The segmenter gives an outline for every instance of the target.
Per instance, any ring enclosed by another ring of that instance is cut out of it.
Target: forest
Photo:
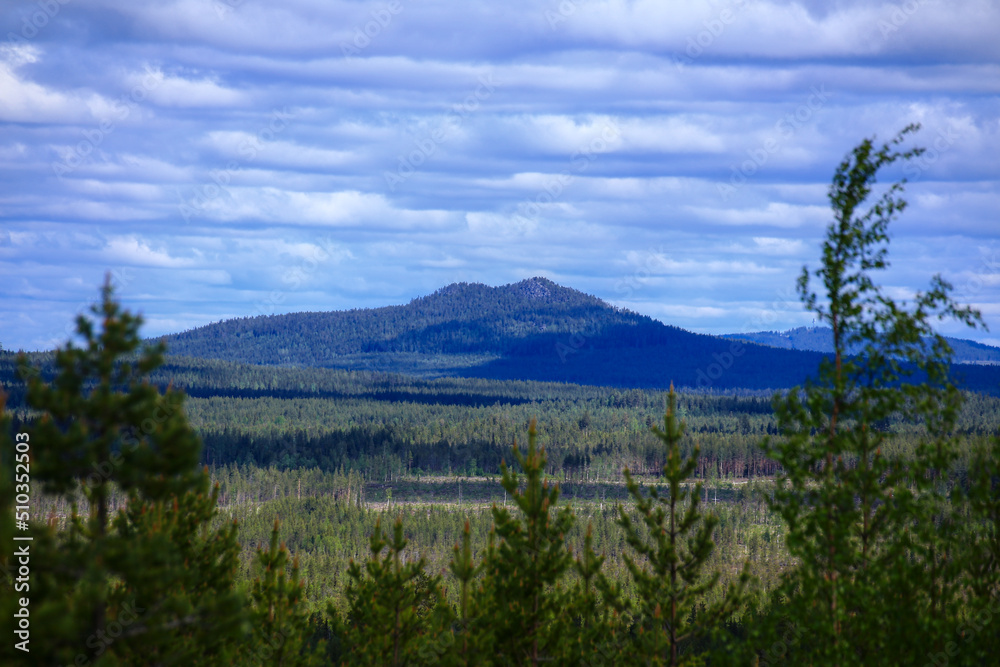
[[[955,386],[949,342],[933,330],[939,317],[982,327],[981,314],[952,300],[948,283],[938,277],[909,303],[895,302],[876,280],[888,262],[888,224],[907,206],[897,182],[865,209],[878,170],[921,153],[897,148],[913,125],[886,145],[863,141],[838,168],[829,192],[834,220],[826,232],[819,268],[804,269],[797,286],[804,305],[831,329],[832,353],[814,355],[815,369],[800,386],[706,391],[467,377],[416,377],[388,372],[268,365],[167,355],[167,346],[142,341],[142,319],[122,308],[108,284],[91,316],[77,319],[78,341],[49,354],[1,355],[0,540],[3,544],[0,612],[10,627],[0,653],[4,665],[133,665],[983,665],[1000,653],[1000,398]]]

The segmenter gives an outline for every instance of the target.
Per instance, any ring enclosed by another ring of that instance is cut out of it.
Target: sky
[[[909,300],[938,273],[954,285],[955,299],[979,307],[990,332],[943,323],[942,332],[1000,346],[1000,4],[989,0],[828,1],[808,0],[465,0],[129,0],[4,1],[0,24],[0,342],[4,349],[50,349],[70,338],[73,318],[95,300],[107,274],[126,307],[143,314],[150,337],[235,317],[401,304],[456,281],[502,285],[538,275],[684,329],[707,334],[782,329],[812,324],[793,288],[804,264],[816,269],[830,215],[827,189],[837,164],[864,138],[886,141],[911,122],[923,127],[908,144],[928,149],[920,158],[879,174],[883,186],[905,176],[908,207],[891,226],[890,269],[877,277],[892,297]]]

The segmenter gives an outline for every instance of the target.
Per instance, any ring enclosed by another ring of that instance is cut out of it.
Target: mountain
[[[739,334],[724,334],[723,338],[771,346],[776,348],[815,351],[832,354],[833,348],[832,330],[828,327],[799,327],[782,332],[763,331]],[[1000,348],[982,344],[971,340],[945,337],[954,352],[953,362],[964,364],[977,364],[996,365],[1000,364]]]
[[[394,372],[426,377],[450,376],[553,381],[624,387],[667,387],[671,381],[680,386],[720,389],[770,389],[799,385],[818,368],[821,353],[783,349],[692,333],[608,304],[595,297],[538,277],[499,287],[464,283],[451,284],[405,305],[327,312],[310,312],[240,318],[212,324],[164,338],[171,354],[256,364],[334,368]],[[995,387],[998,383],[972,367],[969,385]]]

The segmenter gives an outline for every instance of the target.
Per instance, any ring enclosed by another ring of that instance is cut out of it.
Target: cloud
[[[180,268],[191,267],[195,265],[191,260],[172,257],[165,251],[151,248],[148,241],[132,236],[110,238],[102,254],[105,260],[115,264],[146,266],[165,268]]]
[[[19,70],[26,64],[35,62],[38,58],[35,50],[28,47],[8,47],[0,56],[0,84],[0,121],[23,123],[44,123],[77,122],[95,118],[109,111],[111,104],[96,93],[74,90],[61,91],[44,86],[23,77]]]
[[[755,246],[750,252],[760,252],[765,254],[797,256],[802,255],[805,249],[805,245],[801,240],[769,237],[752,237]]]
[[[334,150],[301,145],[291,142],[276,140],[267,143],[266,152],[261,155],[260,163],[272,166],[279,166],[285,169],[306,169],[341,166],[352,163],[357,159],[357,155],[352,151]],[[261,143],[257,135],[246,132],[224,131],[214,131],[207,136],[205,144],[218,151],[222,156],[240,159],[245,158],[253,148]]]
[[[277,223],[296,226],[345,227],[391,230],[424,230],[453,226],[456,222],[453,215],[441,210],[410,210],[395,208],[383,195],[351,191],[329,192],[298,192],[269,187],[252,188],[244,187],[231,187],[212,190],[218,195],[194,201],[197,210],[192,211],[193,216],[231,222],[242,221]]]
[[[39,344],[61,334],[79,305],[92,302],[106,270],[131,272],[120,293],[159,333],[235,315],[398,304],[457,280],[501,284],[540,274],[675,324],[702,331],[731,332],[769,312],[768,329],[810,323],[797,300],[786,295],[804,264],[815,265],[830,213],[827,188],[836,165],[865,136],[886,140],[910,121],[924,124],[911,143],[928,149],[919,159],[881,174],[882,186],[906,176],[909,207],[892,225],[891,268],[884,281],[902,294],[922,288],[936,271],[956,284],[957,293],[993,317],[1000,300],[989,258],[1000,249],[995,219],[1000,199],[995,157],[1000,150],[1000,45],[993,34],[1000,6],[976,0],[889,2],[794,0],[655,1],[401,0],[392,12],[382,0],[243,2],[232,0],[92,0],[62,4],[57,17],[29,30],[34,4],[0,17],[0,124],[0,286],[4,347]]]
[[[798,228],[808,225],[813,226],[828,219],[831,212],[826,207],[814,205],[794,205],[781,202],[771,202],[765,208],[751,209],[714,208],[695,206],[688,208],[692,213],[707,222],[722,225],[747,226],[751,225],[787,228]]]
[[[168,76],[158,69],[152,69],[147,66],[146,72],[130,74],[126,79],[126,85],[133,90],[146,89],[146,95],[152,103],[160,106],[190,108],[203,107],[223,107],[227,108],[243,106],[249,102],[248,97],[242,92],[224,87],[213,77],[205,77],[198,79],[189,79],[178,76]]]

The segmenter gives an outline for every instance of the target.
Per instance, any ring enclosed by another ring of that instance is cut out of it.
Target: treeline
[[[639,474],[658,475],[664,455],[648,430],[663,412],[664,395],[661,391],[533,382],[451,378],[426,381],[393,374],[300,368],[277,368],[168,357],[164,365],[148,374],[151,382],[163,388],[171,386],[187,392],[186,414],[203,441],[202,461],[221,467],[233,463],[263,467],[356,471],[367,480],[390,480],[409,475],[496,475],[512,441],[524,433],[531,418],[538,419],[540,440],[548,452],[548,473],[564,480],[617,479],[625,466]],[[695,475],[698,479],[771,477],[777,464],[766,456],[760,442],[779,433],[770,397],[747,392],[743,395],[681,394],[677,408],[701,454]],[[964,436],[958,470],[962,475],[973,447],[995,432],[1000,419],[1000,399],[967,392],[956,427]],[[18,425],[26,417],[15,355],[0,355],[0,376],[10,391],[8,403]],[[922,425],[894,415],[878,425],[897,434],[894,446],[912,447]],[[52,378],[51,355],[35,357],[42,378]]]
[[[246,363],[404,372],[426,377],[450,376],[566,382],[606,386],[665,388],[671,381],[679,386],[718,390],[731,389],[773,390],[800,385],[815,373],[822,354],[756,345],[695,334],[610,305],[595,298],[539,278],[501,287],[455,284],[403,306],[321,313],[299,313],[228,320],[165,338],[176,354]],[[1000,390],[1000,371],[992,366],[957,365],[952,380],[969,390],[996,393]]]
[[[785,331],[761,331],[724,335],[725,338],[790,349],[809,350],[829,353],[833,351],[833,331],[828,327],[814,327],[799,327]],[[983,363],[993,365],[1000,364],[1000,348],[964,339],[945,337],[953,352],[953,360],[962,363]],[[847,347],[849,354],[856,354],[863,351],[863,345],[856,344]]]
[[[524,433],[531,418],[539,422],[539,437],[548,454],[548,473],[563,479],[617,479],[625,466],[640,474],[657,474],[663,464],[663,452],[648,431],[663,412],[663,392],[556,385],[559,395],[544,386],[517,394],[517,402],[475,406],[407,401],[296,399],[237,399],[220,397],[189,400],[188,415],[204,440],[204,461],[213,464],[242,463],[267,466],[357,470],[373,481],[421,474],[468,475],[496,474],[512,440]],[[770,397],[684,394],[677,407],[692,439],[702,450],[697,478],[751,478],[773,476],[777,468],[760,445],[765,437],[779,435]],[[994,433],[1000,420],[1000,399],[968,393],[956,428],[967,437],[962,448],[962,463],[976,443]],[[922,426],[894,416],[879,425],[896,433],[896,446],[911,448]],[[459,385],[464,381],[448,380],[447,385]]]

